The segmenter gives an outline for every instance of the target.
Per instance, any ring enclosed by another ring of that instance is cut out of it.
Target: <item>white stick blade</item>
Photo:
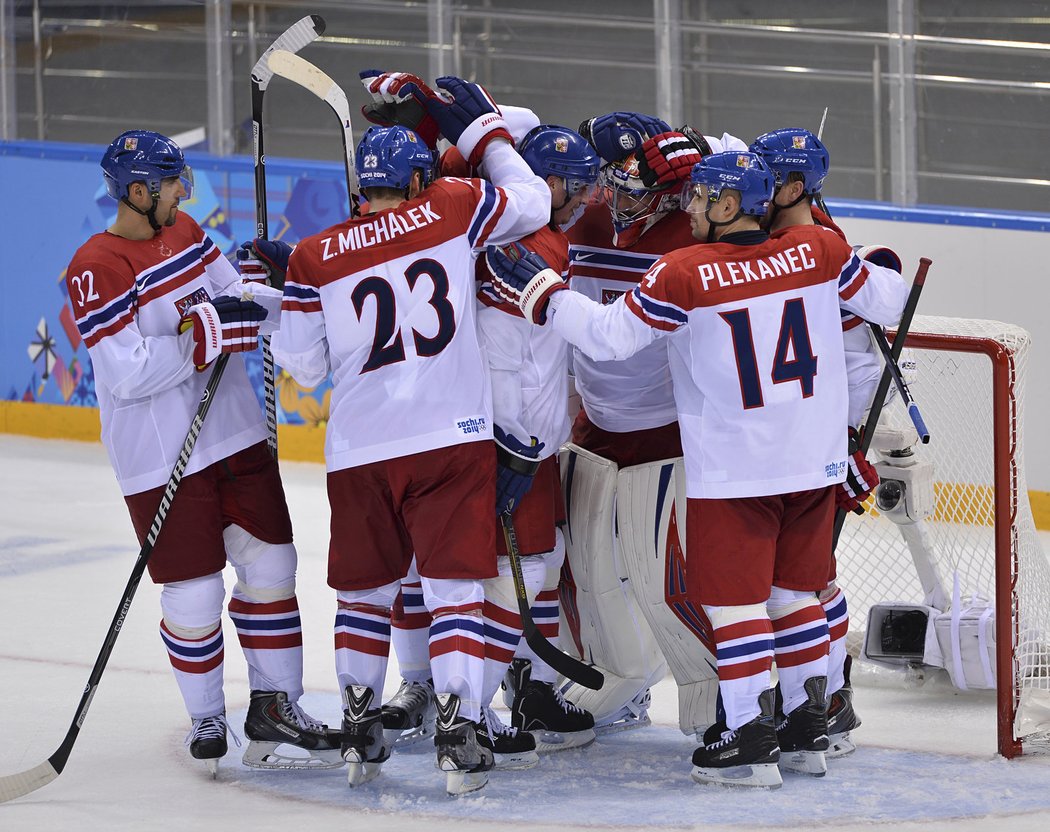
[[[11,775],[0,777],[0,803],[5,802],[30,793],[46,785],[58,777],[58,773],[49,761],[45,762],[27,771]]]
[[[295,53],[314,41],[323,34],[326,25],[324,19],[318,15],[309,15],[302,18],[290,27],[270,45],[256,63],[252,70],[252,74],[261,87],[265,87],[272,76],[273,72],[270,68],[268,62],[268,56],[274,50],[280,49]]]
[[[272,72],[296,83],[308,89],[321,99],[327,99],[333,86],[337,86],[333,79],[310,62],[286,50],[277,49],[268,56],[268,63]]]

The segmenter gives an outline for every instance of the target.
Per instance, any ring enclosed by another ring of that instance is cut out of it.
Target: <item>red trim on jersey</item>
[[[865,323],[864,319],[855,315],[850,318],[845,319],[842,325],[842,330],[845,332],[853,329]]]
[[[322,305],[320,300],[314,301],[305,301],[294,299],[290,299],[286,297],[282,300],[281,311],[301,312],[306,313],[322,311]]]
[[[854,296],[864,284],[869,276],[869,272],[866,266],[862,265],[862,267],[858,273],[848,285],[839,292],[839,295],[842,300],[848,300]]]
[[[496,188],[496,204],[489,220],[478,237],[475,242],[475,248],[479,249],[486,245],[488,238],[493,232],[500,219],[505,211],[507,204],[507,200],[505,192],[502,189]]]
[[[135,319],[136,311],[136,307],[132,306],[106,328],[95,331],[83,340],[85,344],[89,348],[94,346],[104,338],[116,334],[127,326]]]
[[[678,329],[680,324],[651,317],[639,306],[632,290],[627,292],[624,296],[625,302],[630,310],[644,323],[653,328],[668,332],[672,332]]]

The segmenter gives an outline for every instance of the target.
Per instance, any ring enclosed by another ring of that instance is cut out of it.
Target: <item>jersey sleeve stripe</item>
[[[194,263],[203,261],[206,250],[211,249],[218,255],[218,249],[208,237],[199,244],[196,244],[176,254],[154,267],[137,274],[135,280],[136,290],[140,296],[171,277],[184,271]]]
[[[655,301],[642,294],[639,287],[635,287],[635,289],[626,295],[626,301],[629,309],[644,322],[654,328],[666,331],[673,331],[683,324],[687,322],[687,316],[681,310],[669,305]]]
[[[854,296],[862,287],[868,278],[869,272],[866,266],[862,265],[859,271],[850,281],[845,284],[840,280],[839,295],[842,300],[848,300]]]
[[[490,219],[486,224],[481,236],[477,242],[477,246],[483,246],[487,244],[488,239],[495,229],[503,215],[507,204],[507,198],[505,192],[501,189],[497,189],[497,203]]]
[[[472,248],[477,247],[478,240],[486,221],[496,202],[497,194],[496,188],[486,181],[480,181],[483,197],[481,203],[474,213],[468,231],[468,242]]]
[[[205,270],[204,264],[199,260],[195,260],[187,265],[184,269],[167,277],[162,281],[151,284],[147,290],[138,292],[138,303],[140,308],[154,300],[165,297],[174,291],[198,278]]]
[[[282,302],[282,311],[299,312],[307,313],[312,312],[320,312],[322,308],[320,294],[317,288],[301,284],[287,282],[284,288],[284,296]]]
[[[320,294],[317,288],[302,284],[287,282],[284,287],[284,293],[286,297],[291,296],[296,299],[307,300],[315,299],[320,301]]]
[[[84,341],[89,347],[98,342],[101,338],[120,330],[134,317],[134,307],[132,303],[132,290],[111,301],[103,308],[90,314],[77,322],[77,327]]]

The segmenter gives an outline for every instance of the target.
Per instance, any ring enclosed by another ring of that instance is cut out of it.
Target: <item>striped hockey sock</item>
[[[409,681],[422,682],[431,678],[429,650],[429,630],[431,622],[431,616],[424,603],[421,580],[417,577],[402,580],[400,594],[393,608],[391,638],[394,651],[402,677]]]
[[[391,610],[386,607],[347,601],[340,597],[335,624],[336,671],[341,692],[349,685],[363,685],[371,688],[375,695],[376,708],[382,695],[389,655],[391,628],[390,622]]]
[[[764,604],[719,607],[703,605],[714,628],[719,686],[725,710],[727,728],[734,729],[740,727],[758,716],[760,712],[758,697],[770,687],[773,650],[773,629]]]
[[[228,605],[229,614],[237,630],[238,638],[248,664],[249,682],[251,690],[284,691],[294,703],[302,694],[303,655],[301,621],[296,596],[267,603],[256,603],[235,592]]]
[[[783,712],[788,715],[808,699],[803,683],[811,677],[827,675],[828,661],[828,626],[823,609],[815,594],[775,588],[767,605],[772,622],[775,641],[775,655],[783,702]]]
[[[846,598],[840,587],[835,586],[829,598],[822,598],[822,604],[829,631],[828,678],[828,696],[844,687],[844,665],[847,653],[846,640],[849,623],[849,618]]]
[[[223,675],[224,647],[221,623],[217,623],[212,627],[193,632],[167,624],[163,619],[160,623],[160,634],[167,650],[177,683],[190,716],[196,719],[215,715],[224,712]]]
[[[460,717],[475,721],[479,720],[484,676],[485,643],[482,601],[439,608],[433,611],[434,618],[430,628],[429,639],[430,657],[435,690],[440,693],[455,693],[460,699]]]

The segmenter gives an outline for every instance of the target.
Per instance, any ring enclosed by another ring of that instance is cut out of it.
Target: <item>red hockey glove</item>
[[[386,127],[397,125],[403,126],[415,131],[432,150],[436,149],[440,131],[438,124],[406,86],[410,85],[422,91],[424,95],[436,96],[433,90],[420,78],[414,74],[395,72],[383,72],[375,68],[359,72],[360,79],[366,90],[373,98],[373,102],[362,107],[362,113],[370,122]]]
[[[652,188],[658,185],[669,185],[688,181],[694,165],[701,161],[702,157],[701,151],[690,138],[681,132],[671,131],[654,136],[644,142],[638,155],[639,176],[647,188]]]
[[[836,492],[836,503],[838,508],[844,511],[852,511],[859,514],[864,513],[861,505],[867,498],[879,483],[879,477],[873,466],[869,463],[859,448],[858,434],[851,427],[849,445],[850,455],[847,460],[846,480],[840,484],[840,490]]]
[[[181,319],[177,330],[181,333],[191,330],[194,341],[193,360],[198,371],[202,371],[223,352],[229,353],[254,350],[258,345],[260,322],[268,316],[266,310],[256,302],[224,296],[189,307]]]

